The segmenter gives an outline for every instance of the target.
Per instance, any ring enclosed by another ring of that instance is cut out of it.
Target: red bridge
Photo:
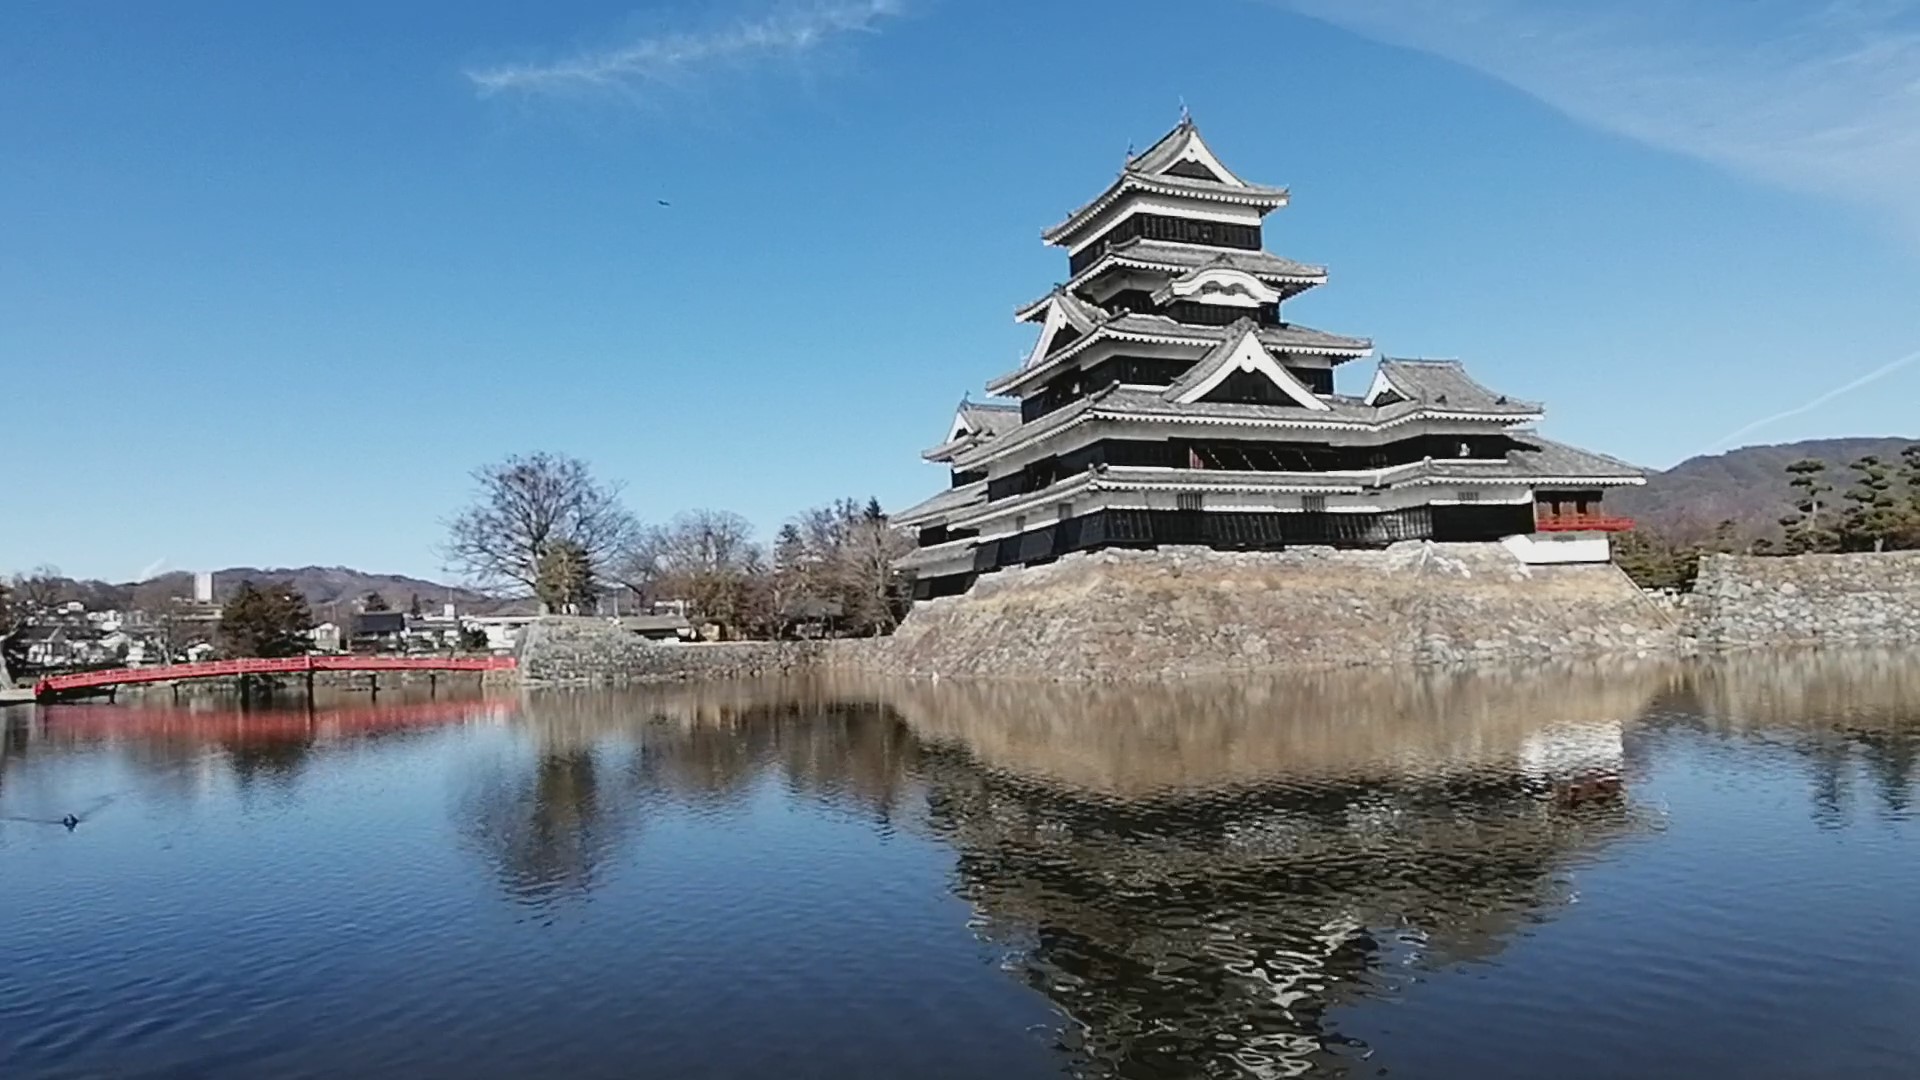
[[[241,659],[92,671],[43,678],[34,685],[35,699],[110,689],[123,685],[256,675],[306,675],[315,672],[478,672],[514,669],[517,661],[509,656],[464,657],[393,657],[338,655],[313,655],[276,659]]]

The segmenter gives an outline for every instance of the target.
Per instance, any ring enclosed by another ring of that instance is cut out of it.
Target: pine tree
[[[1825,480],[1826,462],[1810,458],[1797,461],[1787,466],[1786,470],[1791,476],[1790,485],[1798,494],[1795,505],[1796,513],[1779,519],[1786,532],[1783,548],[1786,555],[1834,550],[1837,546],[1837,537],[1832,527],[1824,523],[1822,515],[1828,512],[1826,497],[1832,492],[1832,485]]]
[[[412,618],[417,619],[422,616],[422,605],[418,592],[411,594],[407,615]]]
[[[1865,455],[1850,465],[1857,476],[1844,498],[1851,503],[1841,526],[1843,544],[1849,551],[1884,551],[1887,543],[1901,534],[1905,524],[1905,511],[1895,491],[1890,467],[1875,455]]]
[[[369,591],[362,597],[361,608],[362,612],[385,612],[390,610],[390,606],[384,597],[376,591]]]
[[[590,553],[580,544],[563,540],[551,543],[540,558],[535,587],[536,596],[550,612],[578,612],[591,605],[596,598],[597,590]]]
[[[1901,477],[1906,487],[1905,515],[1906,519],[1902,546],[1910,548],[1920,548],[1920,443],[1915,443],[1903,448],[1902,455]]]
[[[218,636],[226,655],[238,657],[288,657],[306,654],[311,643],[307,633],[314,623],[305,597],[284,582],[256,586],[250,581],[243,581],[223,605]]]

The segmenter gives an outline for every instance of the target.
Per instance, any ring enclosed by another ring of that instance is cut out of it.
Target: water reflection
[[[796,1015],[736,987],[755,978],[864,1007],[812,1023],[838,1047],[891,1042],[893,1056],[833,1058],[834,1075],[909,1073],[910,1044],[941,1043],[956,1062],[982,1033],[938,1028],[913,1002],[976,1000],[982,978],[1049,1014],[1041,1070],[1116,1077],[1371,1075],[1402,1060],[1363,1020],[1374,1001],[1412,1002],[1436,973],[1531,962],[1514,945],[1578,910],[1594,867],[1625,864],[1674,842],[1669,797],[1678,761],[1736,792],[1709,842],[1748,841],[1780,867],[1742,868],[1741,881],[1804,878],[1899,883],[1913,860],[1859,864],[1861,843],[1817,851],[1738,831],[1771,806],[1835,832],[1867,822],[1898,843],[1920,778],[1920,662],[1864,652],[1442,675],[1336,672],[1297,678],[1110,688],[824,679],[611,692],[535,692],[505,701],[390,701],[246,715],[194,708],[59,707],[8,725],[0,745],[0,811],[36,813],[75,793],[48,764],[110,760],[147,802],[227,811],[220,799],[269,791],[283,805],[328,810],[325,826],[286,814],[275,825],[325,861],[330,829],[356,827],[346,800],[395,791],[394,761],[432,797],[383,803],[410,845],[360,833],[311,882],[356,898],[374,886],[351,876],[364,858],[385,859],[383,914],[411,963],[451,990],[446,1018],[488,1035],[424,1071],[551,1073],[564,1053],[575,1074],[630,1071],[636,1060],[684,1075],[726,1053],[702,1026],[775,1025]],[[1701,919],[1681,913],[1658,925],[1662,943],[1736,985],[1758,985],[1801,962],[1769,923],[1716,957]],[[1861,891],[1822,948],[1878,955],[1897,897]],[[883,890],[901,888],[903,848],[935,865],[911,909],[930,921],[860,934]],[[1666,901],[1720,890],[1709,846],[1668,869]],[[577,1022],[535,1021],[519,994],[530,984],[576,989]],[[381,1030],[390,1004],[340,983],[328,1008]],[[1618,1023],[1658,1026],[1618,972],[1602,988]],[[74,937],[134,955],[118,911]],[[851,849],[857,858],[762,873],[798,845],[822,860]],[[15,949],[14,964],[65,972],[59,949]],[[1853,999],[1842,1016],[1802,1005],[1824,1031],[1875,1007]],[[1595,1040],[1574,998],[1561,1022],[1567,1040]],[[1857,1056],[1899,1045],[1899,1031],[1855,1035]],[[1723,1022],[1711,1044],[1759,1074]],[[1484,1014],[1463,1011],[1446,1036],[1471,1043]],[[652,985],[643,973],[675,956],[679,981]],[[274,880],[301,884],[300,860],[283,855]],[[351,1055],[324,1058],[338,1075],[370,1072]],[[807,951],[818,939],[857,943],[827,959]],[[613,1004],[649,993],[644,1021]],[[504,928],[463,906],[474,898],[512,924]],[[546,931],[565,914],[571,937],[516,937]],[[432,936],[458,918],[488,930]],[[403,864],[417,858],[438,868],[410,879]],[[687,859],[689,843],[731,858]],[[682,857],[660,862],[667,835]]]
[[[1082,691],[940,685],[916,686],[895,699],[916,733],[958,752],[935,769],[933,818],[961,850],[957,886],[978,911],[980,932],[1006,947],[1009,965],[1070,1019],[1063,1043],[1082,1072],[1112,1076],[1293,1075],[1365,1052],[1331,1025],[1328,1013],[1358,995],[1391,991],[1410,966],[1489,957],[1518,929],[1568,901],[1564,868],[1644,824],[1620,783],[1624,727],[1635,720],[1669,672],[1648,669],[1382,680],[1339,674],[1252,684]]]

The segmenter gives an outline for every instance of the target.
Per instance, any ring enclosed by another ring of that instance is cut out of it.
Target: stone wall
[[[1468,663],[1671,652],[1680,647],[1675,621],[1612,565],[1527,567],[1498,544],[1406,543],[1381,552],[1303,548],[1274,553],[1227,553],[1198,548],[1076,554],[1049,565],[990,574],[967,595],[920,604],[888,644],[864,657],[869,665],[895,674],[1083,679],[1155,678],[1313,667]]]
[[[592,619],[554,617],[529,626],[522,646],[520,676],[528,682],[564,684],[725,680],[785,675],[826,668],[895,675],[1073,680],[1156,679],[1309,668],[1482,665],[1678,654],[1696,648],[1920,644],[1920,552],[1784,558],[1713,556],[1705,560],[1695,591],[1679,613],[1638,589],[1612,565],[1526,566],[1497,544],[1437,544],[1420,542],[1374,552],[1303,548],[1274,553],[1232,553],[1193,548],[1075,554],[1050,565],[989,574],[967,595],[920,604],[892,638],[860,641],[653,645]]]
[[[518,651],[520,679],[529,684],[582,685],[747,679],[794,674],[819,667],[830,644],[818,642],[749,642],[689,644],[648,642],[598,619],[556,616],[539,619],[524,631]]]
[[[1687,630],[1704,649],[1820,645],[1920,645],[1920,550],[1877,554],[1807,555],[1785,558],[1720,555],[1706,556],[1686,609]]]

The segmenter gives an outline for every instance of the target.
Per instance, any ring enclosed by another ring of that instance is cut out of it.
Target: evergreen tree
[[[1826,501],[1833,487],[1825,478],[1826,462],[1810,458],[1797,461],[1787,466],[1786,471],[1791,475],[1790,486],[1798,493],[1795,505],[1796,513],[1779,519],[1785,530],[1784,554],[1793,554],[1836,550],[1839,538],[1828,521],[1832,516]]]
[[[1841,525],[1843,544],[1848,550],[1877,552],[1885,549],[1889,541],[1897,538],[1905,531],[1906,511],[1895,491],[1890,467],[1875,455],[1865,455],[1850,465],[1857,477],[1844,497],[1851,504]]]
[[[407,615],[412,618],[417,619],[422,616],[422,605],[418,592],[411,594]]]
[[[1906,488],[1906,500],[1905,515],[1907,520],[1903,546],[1911,548],[1920,548],[1920,443],[1914,443],[1903,449],[1901,456],[1902,460],[1901,475]]]
[[[363,597],[361,603],[361,610],[365,612],[385,612],[390,610],[390,606],[384,597],[376,591],[369,591]]]
[[[306,654],[310,645],[308,634],[313,621],[306,599],[288,584],[277,582],[257,587],[250,581],[243,581],[223,605],[218,637],[226,654],[235,657],[288,657]]]
[[[597,595],[591,555],[582,545],[566,540],[552,542],[541,556],[535,586],[536,596],[549,611],[575,613],[592,606]]]

